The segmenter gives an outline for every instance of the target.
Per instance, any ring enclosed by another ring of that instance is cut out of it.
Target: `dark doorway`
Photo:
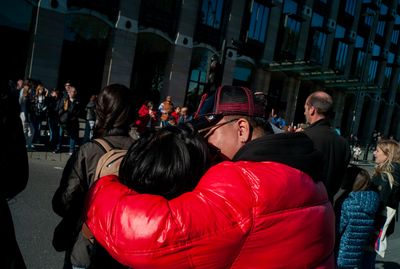
[[[135,55],[135,59],[131,82],[131,88],[135,90],[136,101],[135,106],[138,107],[143,103],[148,100],[152,101],[157,107],[160,101],[160,93],[162,89],[165,75],[165,69],[170,47],[170,43],[163,38],[155,34],[144,33],[139,35]]]
[[[99,42],[96,40],[82,40],[78,42],[75,42],[64,40],[60,68],[58,88],[63,89],[64,83],[68,80],[70,80],[72,84],[76,86],[79,94],[83,101],[87,101],[91,95],[99,92],[101,88],[105,56],[106,46],[105,42]]]

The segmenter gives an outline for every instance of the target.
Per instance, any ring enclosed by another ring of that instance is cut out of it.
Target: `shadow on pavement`
[[[392,262],[376,261],[375,266],[376,268],[383,269],[400,269],[400,265],[398,263]]]

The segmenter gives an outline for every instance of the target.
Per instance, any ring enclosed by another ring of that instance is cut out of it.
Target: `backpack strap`
[[[103,138],[98,138],[91,140],[96,143],[99,147],[101,147],[105,153],[106,153],[112,150],[114,147],[110,142]]]

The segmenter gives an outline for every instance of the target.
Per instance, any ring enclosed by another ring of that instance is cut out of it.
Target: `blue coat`
[[[351,192],[347,198],[343,202],[341,209],[340,223],[339,227],[340,239],[337,263],[339,267],[357,267],[361,260],[365,248],[369,243],[371,237],[374,231],[374,224],[375,216],[379,206],[380,200],[378,193],[371,191],[361,191],[357,192]]]

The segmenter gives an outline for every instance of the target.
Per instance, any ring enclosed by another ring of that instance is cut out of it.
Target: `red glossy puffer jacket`
[[[92,189],[88,200],[90,208],[87,213],[87,224],[100,244],[104,246],[111,255],[119,261],[134,268],[313,268],[334,268],[333,252],[334,244],[334,214],[323,183],[315,183],[307,174],[283,164],[271,162],[256,162],[240,161],[238,162],[224,162],[211,168],[202,178],[195,190],[169,201],[159,196],[139,194],[119,183],[117,177],[107,176],[98,181]]]

